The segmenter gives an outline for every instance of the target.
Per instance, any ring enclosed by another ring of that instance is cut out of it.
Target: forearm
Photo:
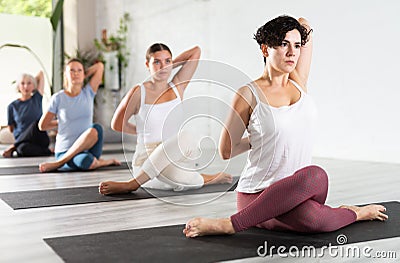
[[[127,134],[136,135],[137,133],[136,125],[130,123],[126,123],[123,127],[123,128],[122,132]]]
[[[302,17],[301,16],[298,20],[299,23],[306,28],[308,33],[308,37],[307,42],[305,46],[309,46],[312,45],[312,33],[313,31],[309,22],[309,21]]]
[[[232,158],[249,150],[250,150],[251,147],[249,137],[244,137],[246,138],[242,138],[239,143],[235,144],[232,148],[232,152],[230,158]]]
[[[58,128],[58,120],[52,120],[46,123],[40,122],[39,123],[39,130],[44,131],[51,130],[55,129],[54,130]]]
[[[115,131],[122,132],[127,134],[131,134],[133,135],[137,134],[136,127],[137,126],[131,123],[127,120],[125,120],[122,118],[118,118],[119,116],[118,114],[112,119],[111,124],[111,128]]]
[[[128,134],[135,135],[137,134],[136,125],[130,123],[126,123],[128,124],[120,125],[112,124],[111,128],[115,131],[122,132]]]
[[[185,51],[177,56],[173,61],[173,66],[174,68],[184,64],[189,60],[196,60],[200,58],[201,53],[201,49],[197,46]]]
[[[43,97],[44,91],[44,78],[43,71],[40,71],[36,77],[35,77],[37,84],[37,90]]]
[[[103,77],[104,67],[103,63],[99,62],[93,65],[87,70],[86,77],[90,77],[90,81],[89,82],[93,91],[96,93],[99,87],[99,86],[102,82]]]
[[[58,126],[58,121],[55,117],[57,116],[55,114],[50,112],[46,112],[41,118],[39,121],[38,126],[39,130],[43,131],[47,130],[56,129]]]
[[[226,138],[224,134],[221,137],[220,145],[219,149],[220,155],[223,159],[230,159],[249,150],[251,147],[249,137],[245,137],[240,139],[239,138],[237,142],[233,142],[229,139],[231,138]]]
[[[102,70],[103,70],[104,67],[102,62],[98,62],[96,63],[91,66],[86,70],[86,74],[85,77],[89,77],[96,73],[97,71]]]

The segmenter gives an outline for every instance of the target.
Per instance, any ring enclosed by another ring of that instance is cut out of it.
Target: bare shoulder
[[[135,114],[137,113],[140,107],[140,98],[141,96],[140,85],[136,85],[128,91],[123,100],[121,103],[122,106],[123,104],[123,108],[130,108],[133,112]]]
[[[131,89],[130,94],[131,100],[140,101],[141,93],[141,85],[137,85],[135,86]]]
[[[307,88],[305,84],[301,79],[301,78],[296,75],[298,74],[294,74],[292,75],[291,75],[289,79],[293,82],[299,87],[306,93],[307,93]]]
[[[250,108],[254,108],[255,104],[256,104],[255,95],[254,96],[253,91],[250,87],[250,86],[255,87],[255,82],[250,82],[252,83],[247,84],[238,89],[237,95],[237,99],[236,100],[244,107]]]

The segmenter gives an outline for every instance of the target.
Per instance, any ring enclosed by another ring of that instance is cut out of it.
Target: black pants
[[[40,131],[38,127],[38,120],[29,126],[25,131],[21,133],[18,139],[14,144],[16,148],[17,153],[19,157],[47,156],[51,155],[51,151],[48,148],[50,141],[46,131]]]

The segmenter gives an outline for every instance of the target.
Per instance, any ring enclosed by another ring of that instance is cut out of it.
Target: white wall
[[[144,64],[144,54],[150,44],[157,41],[163,42],[170,46],[175,55],[192,45],[200,45],[203,52],[202,57],[226,63],[233,66],[253,78],[259,76],[263,69],[262,57],[252,36],[256,29],[270,19],[281,14],[306,17],[313,25],[315,44],[313,61],[309,84],[310,94],[315,98],[320,112],[319,133],[314,156],[351,159],[392,162],[400,162],[400,124],[395,115],[400,111],[397,101],[400,96],[399,84],[394,77],[399,69],[400,54],[396,45],[400,40],[400,18],[397,13],[400,8],[400,2],[393,0],[382,1],[360,0],[345,1],[293,0],[272,1],[260,0],[249,1],[241,0],[174,0],[166,1],[126,0],[114,1],[98,0],[97,5],[97,33],[99,37],[102,27],[114,32],[118,26],[118,18],[127,10],[133,18],[130,28],[130,44],[132,50],[128,82],[131,85],[142,81],[148,76]],[[211,85],[193,85],[188,91],[188,97],[198,94],[212,94],[229,102],[231,97],[226,90],[216,88]],[[213,124],[209,123],[206,128],[213,137],[216,133]],[[219,112],[217,107],[208,112]]]
[[[0,45],[9,44],[15,44],[24,45],[30,48],[42,61],[51,81],[52,77],[52,30],[49,19],[16,15],[0,14]],[[21,73],[28,73],[34,76],[42,69],[38,61],[25,49],[6,47],[0,50],[0,88],[1,92],[0,101],[0,125],[7,125],[7,107],[10,102],[18,97],[16,90],[16,85],[11,83],[17,79]],[[47,101],[50,97],[49,83],[46,78],[45,83],[45,96],[44,107]]]
[[[78,48],[78,34],[80,27],[85,28],[87,23],[82,23],[82,27],[78,25],[78,4],[77,0],[69,0],[64,2],[63,9],[63,17],[64,39],[64,53],[68,54],[69,56],[74,57]]]

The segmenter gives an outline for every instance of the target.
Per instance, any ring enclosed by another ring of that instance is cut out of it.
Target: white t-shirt
[[[301,89],[298,84],[293,81],[292,82],[301,93],[300,99],[295,103],[289,106],[275,107],[271,106],[264,102],[260,101],[254,88],[250,84],[248,86],[255,96],[257,103],[250,117],[249,124],[247,128],[250,138],[251,147],[245,168],[241,176],[236,190],[245,193],[255,193],[263,190],[275,182],[293,174],[296,171],[311,164],[312,158],[312,151],[314,139],[314,133],[317,115],[316,107],[310,96]]]
[[[174,84],[171,81],[169,84],[172,88],[176,96],[175,99],[165,102],[157,104],[145,104],[146,91],[143,83],[141,86],[141,103],[139,111],[135,116],[134,114],[137,130],[137,142],[140,144],[150,144],[162,142],[178,134],[178,132],[183,122],[183,118],[182,101],[178,91]]]

